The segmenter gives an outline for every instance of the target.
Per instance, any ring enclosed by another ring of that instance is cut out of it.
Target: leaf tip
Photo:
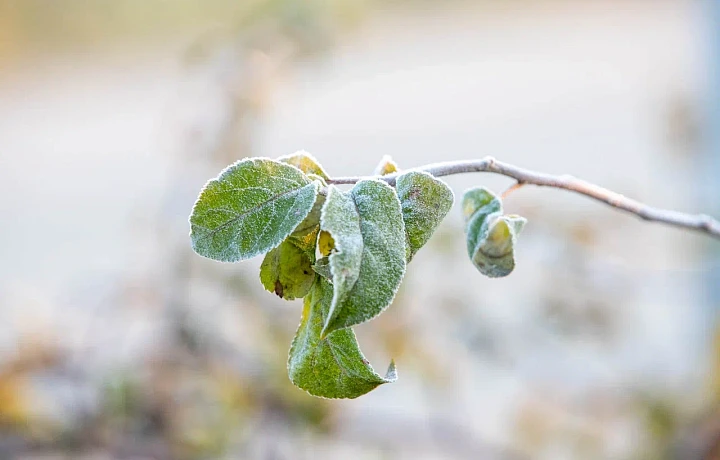
[[[391,174],[399,172],[399,168],[396,162],[388,155],[384,155],[379,163],[375,169],[373,175],[378,176],[382,176]]]
[[[394,359],[391,359],[390,363],[387,370],[386,374],[384,378],[387,383],[391,383],[395,382],[398,378],[397,368]]]
[[[526,218],[519,215],[511,214],[513,215],[507,215],[505,216],[509,224],[514,230],[516,236],[520,234],[524,228],[528,221]]]

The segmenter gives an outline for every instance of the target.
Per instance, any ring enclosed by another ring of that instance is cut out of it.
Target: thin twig
[[[656,208],[626,197],[620,194],[569,175],[553,175],[532,171],[499,161],[490,156],[478,160],[435,163],[413,169],[427,172],[437,177],[457,174],[477,172],[488,172],[502,175],[515,179],[518,183],[563,189],[586,196],[618,209],[635,215],[644,220],[697,231],[715,238],[720,239],[720,222],[705,214],[689,214],[675,211]],[[395,173],[386,176],[356,177],[339,177],[328,180],[328,184],[353,184],[361,180],[370,178],[381,179],[393,185],[399,173]]]

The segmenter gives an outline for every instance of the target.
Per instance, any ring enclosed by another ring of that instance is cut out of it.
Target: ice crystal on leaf
[[[266,253],[260,271],[260,280],[265,289],[287,300],[304,297],[302,318],[289,352],[288,367],[289,378],[295,385],[313,395],[328,398],[355,398],[397,378],[396,366],[392,361],[385,378],[376,373],[361,353],[352,327],[376,317],[392,303],[406,270],[406,265],[430,238],[453,204],[453,193],[445,183],[423,171],[402,172],[388,156],[384,158],[375,170],[375,179],[359,180],[348,192],[337,188],[317,160],[303,151],[274,160],[258,158],[241,160],[222,171],[218,177],[209,181],[200,193],[190,216],[191,245],[199,255],[225,262],[235,262]],[[525,220],[518,216],[503,215],[501,201],[485,188],[467,191],[462,202],[470,258],[481,272],[491,277],[506,276],[514,268],[514,244]]]
[[[268,251],[278,246],[311,211],[318,189],[318,182],[311,181],[303,172],[292,166],[269,159],[247,159],[238,162],[225,169],[218,177],[208,182],[200,194],[190,217],[192,245],[197,254],[223,262],[234,262],[250,258]]]

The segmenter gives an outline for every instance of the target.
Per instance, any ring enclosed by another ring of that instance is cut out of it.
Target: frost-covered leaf
[[[389,155],[385,155],[375,169],[373,174],[377,176],[381,176],[390,174],[398,172],[399,168],[397,164]]]
[[[315,277],[315,273],[312,268],[312,263],[307,253],[291,242],[286,240],[267,254],[262,262],[260,270],[260,280],[267,291],[273,292],[281,298],[288,300],[304,297],[309,292]]]
[[[335,330],[352,326],[374,318],[390,305],[402,280],[406,266],[405,234],[400,203],[395,191],[384,182],[375,180],[365,180],[358,182],[349,192],[344,193],[331,186],[321,219],[321,228],[331,234],[335,246],[329,257],[334,289],[333,300],[323,333],[327,334]]]
[[[479,222],[481,223],[487,215],[498,212],[502,212],[502,204],[499,198],[489,190],[483,187],[478,187],[467,190],[464,194],[462,202],[462,208],[463,218],[466,226],[470,224],[470,221],[480,218]]]
[[[318,234],[320,230],[320,223],[321,211],[325,201],[325,196],[321,194],[317,194],[315,202],[310,212],[306,217],[295,229],[287,239],[307,253],[312,262],[315,260],[315,249],[317,244]]]
[[[308,293],[314,279],[314,274],[312,266],[315,260],[315,252],[320,225],[320,213],[325,200],[324,195],[318,194],[312,209],[306,217],[285,240],[276,248],[267,253],[261,265],[260,278],[265,289],[287,300],[292,300],[303,297]]]
[[[327,256],[322,258],[318,259],[312,267],[315,272],[332,283],[332,275],[330,270],[329,259]]]
[[[253,257],[276,247],[301,223],[312,209],[319,184],[312,181],[300,170],[290,165],[269,159],[256,158],[242,160],[223,170],[218,177],[209,181],[201,192],[190,217],[192,247],[199,255],[225,262],[234,262]]]
[[[316,175],[326,180],[330,179],[328,175],[315,157],[306,151],[299,151],[295,153],[281,157],[278,160],[294,166],[298,168],[305,173],[309,175]]]
[[[334,293],[328,316],[328,321],[334,319],[340,311],[338,305],[342,304],[359,277],[364,245],[359,213],[351,193],[344,193],[331,184],[322,212],[319,248],[322,255],[328,256],[330,269],[333,281]]]
[[[326,179],[319,175],[310,173],[311,174],[307,174],[307,177],[312,180],[317,181],[324,187],[328,186],[327,185]]]
[[[407,260],[410,261],[421,247],[428,241],[438,226],[451,208],[454,200],[454,195],[449,186],[442,181],[425,172],[412,171],[400,175],[396,181],[396,190],[401,203],[407,243]]]
[[[382,384],[397,380],[397,374],[394,362],[390,363],[386,377],[382,377],[375,372],[363,355],[359,347],[353,331],[349,328],[336,331],[321,340],[321,331],[332,301],[333,289],[327,281],[318,276],[309,294],[305,299],[301,321],[290,349],[288,363],[288,373],[293,384],[313,395],[326,398],[355,398],[367,393]]]
[[[487,189],[479,187],[467,191],[464,196],[462,206],[464,219],[466,224],[467,246],[469,256],[480,272],[489,277],[504,277],[511,273],[515,267],[514,248],[518,236],[526,222],[525,218],[515,215],[503,215],[502,204],[499,198]]]

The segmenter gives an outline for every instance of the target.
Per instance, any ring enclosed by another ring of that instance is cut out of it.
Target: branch
[[[644,220],[697,231],[715,238],[720,239],[720,222],[705,214],[699,214],[695,215],[652,207],[607,189],[569,175],[552,175],[528,170],[496,160],[492,157],[486,157],[480,160],[435,163],[412,169],[427,172],[437,177],[457,174],[477,172],[488,172],[503,175],[514,179],[520,184],[527,184],[562,189],[584,195],[618,209],[635,215]],[[353,177],[339,177],[328,180],[328,184],[353,184],[361,180],[370,178],[381,179],[394,186],[395,179],[402,173],[395,173],[385,176]]]

